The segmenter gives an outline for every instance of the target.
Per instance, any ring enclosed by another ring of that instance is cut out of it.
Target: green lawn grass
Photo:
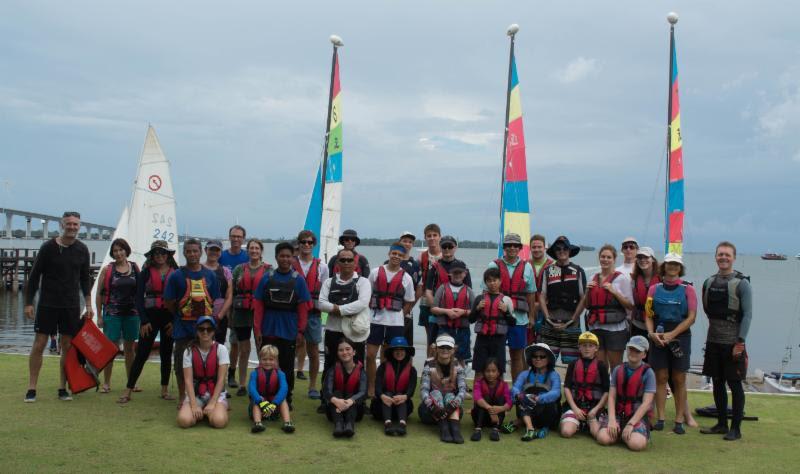
[[[146,390],[136,395],[131,403],[122,407],[115,402],[124,384],[124,366],[117,360],[111,395],[85,391],[69,403],[57,400],[57,358],[46,357],[35,404],[22,403],[28,377],[27,356],[0,355],[0,369],[6,382],[0,388],[0,435],[5,449],[0,450],[0,468],[3,472],[60,471],[186,471],[344,471],[357,472],[394,471],[465,472],[596,471],[654,472],[796,471],[800,462],[800,401],[792,397],[748,395],[746,411],[761,420],[743,424],[743,441],[726,443],[720,436],[704,436],[692,428],[683,437],[667,432],[655,433],[648,451],[633,454],[622,446],[603,448],[584,435],[568,441],[553,433],[545,439],[523,444],[519,439],[520,434],[504,435],[498,444],[485,439],[477,444],[468,440],[472,425],[468,417],[461,422],[466,444],[454,445],[439,443],[436,428],[420,425],[415,414],[411,419],[407,438],[386,438],[379,423],[367,417],[357,425],[357,435],[351,439],[333,439],[331,423],[315,412],[316,404],[305,396],[307,384],[298,380],[294,419],[298,431],[291,435],[284,434],[275,423],[269,423],[266,433],[253,435],[246,415],[246,397],[232,397],[231,422],[225,430],[214,430],[203,424],[187,430],[177,428],[175,403],[158,399],[158,366],[148,363],[139,384]],[[689,396],[693,407],[712,403],[710,394],[694,393]],[[713,420],[700,418],[701,424],[712,424]]]

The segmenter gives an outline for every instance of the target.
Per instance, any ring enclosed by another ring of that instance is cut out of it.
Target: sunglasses
[[[638,255],[636,256],[637,260],[650,260],[650,257],[646,255]]]
[[[340,239],[344,242],[345,241],[355,242],[357,240],[351,237],[344,237]]]
[[[638,246],[635,244],[624,244],[620,247],[624,250],[629,249],[638,249]]]
[[[441,248],[444,249],[454,249],[455,247],[455,245],[449,244],[448,244],[441,245]]]
[[[212,333],[216,330],[213,327],[209,326],[202,326],[197,328],[197,332],[200,333]]]
[[[355,259],[353,258],[337,258],[337,262],[340,263],[353,263]]]
[[[547,359],[547,356],[545,355],[533,355],[531,358],[531,359],[536,360],[543,360]]]
[[[314,241],[312,240],[302,240],[298,242],[301,245],[314,245]]]
[[[555,247],[554,250],[556,252],[568,251],[569,249],[567,247],[559,246],[560,247]]]
[[[454,349],[453,347],[449,346],[440,346],[436,348],[440,350],[442,350],[449,351]]]
[[[80,220],[81,216],[80,213],[75,211],[67,211],[63,213],[62,218],[73,217],[79,218]]]
[[[503,248],[520,248],[520,250],[523,246],[520,244],[505,244],[504,243]]]
[[[168,252],[163,250],[153,250],[155,251],[151,251],[151,255],[156,256],[164,256],[168,255]]]

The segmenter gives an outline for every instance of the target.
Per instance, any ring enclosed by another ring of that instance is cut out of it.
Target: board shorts
[[[472,369],[477,372],[481,372],[485,369],[486,361],[490,358],[495,358],[498,362],[500,374],[506,373],[506,335],[484,335],[478,334],[475,343],[473,350],[473,354]]]
[[[132,342],[138,340],[140,328],[140,319],[138,315],[115,315],[103,314],[103,333],[113,342],[117,342],[121,339],[127,342]]]
[[[739,360],[734,360],[732,356],[733,344],[723,344],[711,342],[707,342],[705,346],[705,354],[702,373],[706,376],[714,378],[721,378],[731,381],[740,381],[745,379],[747,373],[748,357],[746,351]]]
[[[367,340],[367,344],[376,345],[380,345],[389,344],[392,338],[404,335],[404,326],[390,326],[374,323],[370,323],[370,332]]]
[[[626,329],[615,331],[611,331],[604,329],[597,328],[590,331],[599,339],[600,344],[599,346],[600,350],[621,352],[625,350],[629,337],[629,331]]]
[[[456,345],[456,358],[461,361],[471,360],[472,356],[470,345],[471,340],[470,328],[468,327],[457,328],[453,329],[446,326],[439,326],[438,334],[448,334],[454,338]]]
[[[651,341],[650,351],[648,353],[648,363],[654,370],[667,369],[674,371],[687,372],[690,367],[691,345],[691,334],[688,332],[684,332],[676,339],[680,344],[681,349],[683,352],[683,357],[676,358],[669,346],[660,347]]]
[[[228,406],[228,401],[227,396],[225,391],[223,390],[220,394],[217,400],[217,403],[220,403],[227,408]],[[205,407],[208,403],[209,399],[202,397],[196,397],[197,404],[201,409]],[[185,396],[183,403],[187,405],[190,401],[188,396]]]
[[[307,343],[314,344],[318,344],[322,342],[322,329],[321,314],[318,312],[308,314],[306,327],[303,334]]]
[[[560,424],[569,423],[573,424],[577,426],[581,429],[588,428],[588,421],[582,421],[577,418],[575,414],[572,409],[568,409],[562,413],[560,420]],[[602,410],[596,419],[600,423],[601,417],[605,416],[605,412]]]
[[[506,338],[506,345],[511,349],[521,350],[527,347],[527,324],[525,325],[516,325],[508,327]]]
[[[642,434],[649,442],[650,438],[650,430],[648,426],[644,421],[645,420],[641,420],[634,426],[633,431]],[[601,428],[607,428],[608,424],[608,417],[606,413],[602,413],[598,418]],[[619,420],[620,432],[623,430],[627,423],[627,420]],[[621,441],[621,435],[620,438]]]
[[[548,344],[555,355],[557,362],[559,354],[563,363],[568,363],[574,361],[579,357],[578,340],[581,333],[580,323],[574,323],[562,330],[557,330],[548,322],[544,321],[538,333],[538,342]]]
[[[43,306],[39,305],[36,310],[36,315],[34,325],[34,331],[38,333],[50,335],[60,334],[70,336],[75,336],[82,326],[81,321],[80,307],[68,308],[58,308]]]

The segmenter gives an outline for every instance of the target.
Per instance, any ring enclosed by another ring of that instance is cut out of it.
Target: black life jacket
[[[544,269],[544,273],[543,280],[547,282],[547,304],[549,311],[560,309],[571,312],[575,311],[581,298],[580,291],[580,267],[572,263],[562,267],[556,264],[551,265]]]
[[[357,283],[359,276],[355,273],[353,277],[347,284],[339,284],[335,276],[332,278],[329,292],[328,301],[332,304],[340,306],[350,303],[358,299],[358,290]]]
[[[268,280],[264,290],[263,300],[265,309],[284,311],[296,311],[298,303],[298,296],[295,292],[296,284],[296,280],[302,277],[294,270],[290,271],[291,278],[283,281],[277,281],[275,277],[276,270],[270,269],[268,272]]]
[[[703,288],[703,305],[706,315],[711,319],[718,319],[727,320],[735,322],[741,322],[743,315],[741,304],[738,293],[738,286],[742,280],[750,281],[750,277],[734,270],[733,277],[727,280],[718,279],[716,274],[710,277],[705,281]]]

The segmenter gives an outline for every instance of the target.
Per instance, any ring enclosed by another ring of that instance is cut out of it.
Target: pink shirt
[[[486,396],[491,394],[491,389],[489,389],[487,382],[482,378],[479,383],[474,384],[473,397],[475,402],[482,399]],[[496,387],[499,393],[505,401],[504,405],[511,406],[513,405],[509,387],[505,381],[499,380],[500,387]]]

